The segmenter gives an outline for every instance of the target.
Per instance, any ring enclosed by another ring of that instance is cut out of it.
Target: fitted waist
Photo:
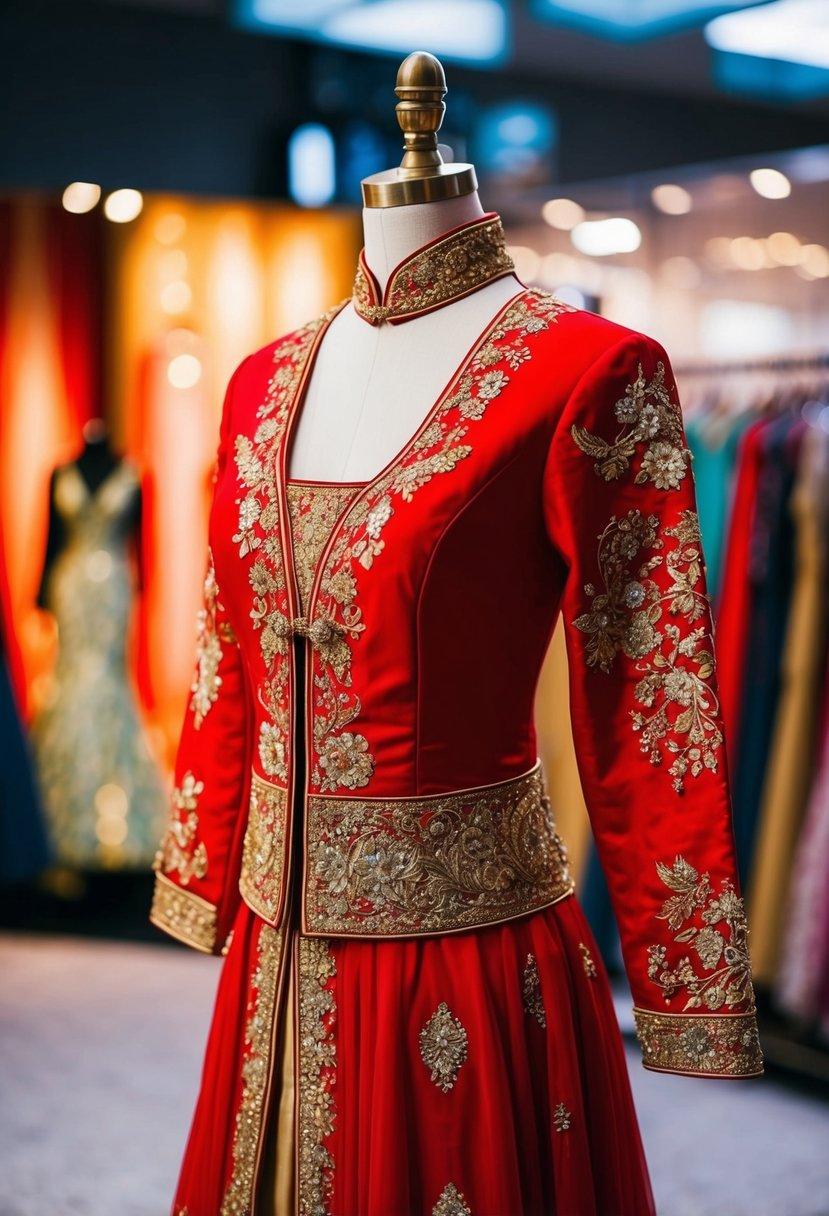
[[[555,902],[574,891],[565,850],[557,833],[539,759],[531,769],[505,781],[438,794],[395,797],[366,797],[308,794],[304,821],[302,931],[314,936],[400,937],[444,934],[512,919]],[[287,814],[287,791],[253,774],[241,885],[242,895],[252,909],[274,924],[281,910]]]

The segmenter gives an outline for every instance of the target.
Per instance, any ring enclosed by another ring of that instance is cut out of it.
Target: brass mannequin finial
[[[474,168],[471,164],[445,164],[438,148],[437,133],[441,126],[446,107],[443,98],[447,91],[443,68],[437,58],[425,51],[417,51],[409,55],[399,67],[395,92],[400,100],[396,107],[397,118],[404,135],[404,154],[400,167],[372,175],[361,182],[363,204],[367,207],[387,207],[444,200],[472,193],[478,186]]]

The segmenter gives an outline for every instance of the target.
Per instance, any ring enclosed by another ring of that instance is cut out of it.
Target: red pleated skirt
[[[175,1216],[272,1216],[273,1199],[261,1180],[279,1094],[281,1039],[287,992],[294,998],[294,1202],[298,1216],[652,1216],[655,1209],[608,980],[579,903],[574,896],[512,922],[455,934],[406,940],[316,939],[274,930],[242,905],[221,976],[199,1097],[173,1209]]]

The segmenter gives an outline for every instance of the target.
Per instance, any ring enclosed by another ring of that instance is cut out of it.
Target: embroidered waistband
[[[529,771],[507,781],[444,794],[398,798],[348,798],[314,795],[308,799],[308,859],[304,904],[305,929],[312,934],[334,936],[397,937],[454,932],[508,920],[555,902],[573,891],[564,845],[556,831],[539,760]]]

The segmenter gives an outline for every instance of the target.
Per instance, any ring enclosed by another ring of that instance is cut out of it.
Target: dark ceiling
[[[62,189],[68,180],[86,180],[158,191],[273,198],[287,195],[285,141],[298,124],[312,119],[326,123],[339,141],[348,138],[349,124],[367,123],[386,142],[368,173],[398,161],[400,138],[394,115],[394,77],[399,56],[381,57],[243,31],[230,24],[225,0],[7,0],[0,7],[0,188]],[[709,83],[706,51],[699,31],[637,44],[612,44],[530,21],[525,6],[514,4],[514,60],[493,71],[447,64],[449,90],[444,134],[463,159],[465,138],[482,108],[520,95],[542,101],[554,109],[560,130],[555,162],[545,180],[552,185],[829,143],[829,102],[777,107],[718,94]],[[337,193],[342,201],[356,201],[360,186],[349,183]]]
[[[530,0],[507,0],[512,44],[510,58],[504,66],[506,70],[545,78],[550,82],[589,84],[709,99],[739,100],[717,88],[711,79],[710,51],[703,38],[702,25],[676,33],[634,42],[616,42],[539,20],[530,14]],[[100,0],[105,3],[123,6],[175,10],[224,20],[230,7],[229,0]],[[806,113],[829,115],[828,96],[784,108]],[[763,105],[763,98],[745,98]],[[765,103],[774,108],[780,108],[780,102]]]

